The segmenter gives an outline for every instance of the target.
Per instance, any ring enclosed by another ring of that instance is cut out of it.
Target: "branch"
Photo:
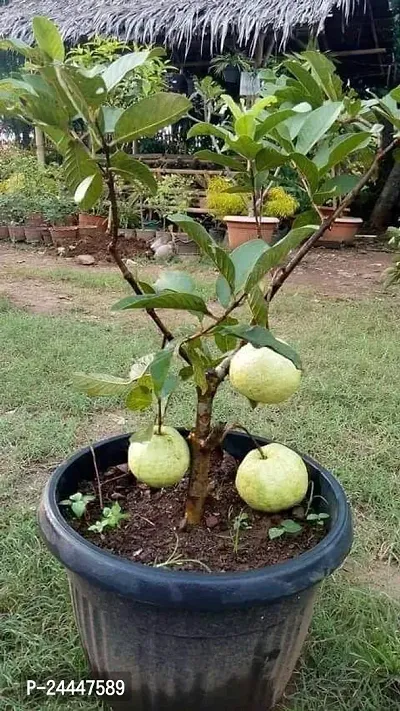
[[[400,142],[400,138],[396,138],[383,150],[379,151],[369,169],[354,188],[348,193],[331,216],[325,220],[316,232],[308,238],[304,244],[297,251],[287,265],[277,272],[265,297],[266,301],[270,302],[290,275],[314,245],[325,233],[330,228],[333,223],[353,201],[368,182],[381,160],[397,146]]]
[[[123,276],[137,295],[142,295],[143,292],[139,284],[123,260],[118,250],[119,228],[118,206],[113,175],[111,171],[109,147],[103,137],[103,146],[106,162],[106,176],[109,193],[112,217],[111,234],[111,240],[108,246],[108,251],[114,259]],[[160,318],[154,309],[150,308],[145,310],[152,319],[161,332],[163,336],[164,341],[169,342],[174,339],[173,334]],[[188,364],[192,364],[183,350],[179,349],[180,354]]]

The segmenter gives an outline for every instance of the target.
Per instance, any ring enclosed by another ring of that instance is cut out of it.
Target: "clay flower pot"
[[[0,240],[8,240],[9,238],[9,229],[7,225],[0,225]]]
[[[108,223],[108,218],[96,215],[89,214],[83,213],[79,213],[79,228],[88,227],[96,227],[101,230],[104,235],[106,231]]]
[[[34,245],[40,244],[42,240],[42,227],[36,226],[25,225],[25,233],[26,243]]]
[[[156,234],[155,230],[149,229],[137,229],[136,232],[136,238],[141,241],[146,242],[144,243],[149,244],[155,239],[156,235]]]
[[[9,225],[8,227],[10,239],[13,243],[21,242],[25,241],[25,227],[22,225]]]
[[[244,216],[227,216],[223,219],[227,223],[229,248],[233,249],[248,241],[257,239],[257,234],[256,221],[254,217]],[[279,223],[279,219],[271,217],[261,217],[261,229],[262,239],[269,244],[272,242],[273,234]]]
[[[347,216],[345,217],[337,218],[333,223],[330,229],[326,231],[322,237],[318,240],[317,244],[323,244],[327,245],[331,244],[335,246],[342,244],[350,244],[354,242],[355,237],[363,222],[361,218]]]
[[[189,256],[198,255],[200,252],[198,245],[185,233],[179,233],[175,235],[173,240],[176,252],[179,255],[185,255]]]

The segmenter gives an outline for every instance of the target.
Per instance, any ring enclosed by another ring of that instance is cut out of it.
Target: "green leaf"
[[[190,310],[205,314],[209,313],[206,305],[203,299],[193,294],[181,293],[175,293],[171,291],[158,294],[146,294],[126,297],[115,304],[111,310],[121,310],[146,308],[144,309],[160,308],[182,310]]]
[[[291,250],[299,246],[303,240],[310,236],[314,232],[318,229],[318,226],[312,225],[310,226],[300,227],[292,230],[282,239],[259,257],[248,277],[244,288],[246,293],[249,293],[268,271],[281,264],[281,263]]]
[[[298,533],[302,530],[302,526],[298,523],[290,519],[285,519],[287,520],[282,521],[281,525],[285,532],[292,534]]]
[[[122,151],[118,151],[112,155],[110,163],[113,170],[128,182],[139,182],[147,187],[153,195],[157,193],[157,182],[148,166],[141,161],[133,158],[132,156]]]
[[[272,147],[264,147],[257,153],[256,160],[256,167],[258,171],[262,171],[267,170],[274,169],[283,165],[288,162],[288,156]]]
[[[133,52],[120,57],[109,65],[102,73],[102,77],[108,92],[112,91],[125,77],[130,72],[142,65],[148,60],[150,52],[146,49],[145,51]]]
[[[218,165],[224,166],[236,171],[244,171],[244,163],[242,163],[238,160],[232,157],[225,154],[220,154],[210,150],[202,150],[195,153],[195,157],[201,160],[214,163]]]
[[[235,119],[238,119],[243,115],[243,111],[239,103],[238,105],[231,96],[227,94],[223,94],[222,93],[221,98],[224,103],[230,110],[232,114]]]
[[[390,95],[396,102],[400,102],[400,86],[398,86],[396,87],[390,91]]]
[[[159,293],[167,290],[177,292],[194,293],[196,289],[196,284],[191,275],[179,270],[164,271],[154,284],[155,291]]]
[[[82,210],[89,210],[97,203],[101,196],[103,191],[103,184],[101,176],[97,173],[87,177],[80,183],[75,192],[74,199],[77,204],[79,204]]]
[[[323,185],[319,187],[319,191],[314,196],[315,203],[319,205],[324,203],[328,199],[345,195],[353,189],[359,182],[359,176],[347,175],[342,174],[331,178],[324,182]]]
[[[125,380],[121,378],[111,376],[106,374],[98,373],[93,373],[86,374],[81,372],[73,373],[72,380],[75,387],[80,391],[91,397],[100,396],[107,396],[107,397],[126,394],[129,390],[132,384],[131,380]]]
[[[255,140],[258,140],[266,136],[271,130],[284,121],[294,115],[293,109],[284,109],[279,111],[276,111],[266,118],[260,123],[257,125],[255,133]]]
[[[35,54],[35,50],[29,45],[23,41],[16,38],[9,38],[0,40],[0,50],[7,51],[7,50],[11,51],[16,52],[21,55],[28,59],[32,59]]]
[[[222,353],[226,353],[234,349],[236,345],[236,338],[223,333],[219,330],[215,330],[213,333],[215,343],[217,347]]]
[[[35,16],[32,21],[34,38],[39,48],[49,56],[53,60],[63,61],[65,57],[64,43],[56,25],[49,19],[43,16]]]
[[[306,60],[312,68],[321,88],[331,101],[335,101],[341,98],[342,93],[338,88],[337,84],[335,81],[335,65],[321,52],[313,50],[308,50],[302,53],[302,57]]]
[[[101,107],[99,119],[103,134],[114,133],[116,124],[122,114],[124,110],[122,108],[105,105]]]
[[[104,83],[99,75],[92,77],[86,77],[75,68],[64,65],[55,65],[55,72],[61,88],[74,108],[78,117],[82,118],[98,136],[98,129],[95,123],[101,103],[103,102],[106,95],[106,89]]]
[[[310,210],[301,213],[297,215],[293,223],[293,228],[297,228],[302,227],[313,224],[313,225],[317,225],[321,224],[321,219],[318,213],[314,210],[310,209]]]
[[[206,372],[209,366],[208,360],[202,348],[200,341],[193,341],[186,344],[186,351],[192,365],[193,371],[193,377],[196,384],[203,394],[207,391],[208,386],[206,376]]]
[[[270,527],[268,531],[268,535],[270,540],[273,540],[280,537],[284,535],[285,531],[283,528],[279,527]]]
[[[42,124],[42,129],[44,132],[50,139],[53,142],[56,149],[60,154],[64,156],[68,148],[70,137],[68,133],[54,126],[43,126]]]
[[[172,360],[175,348],[175,344],[170,343],[166,347],[155,354],[154,358],[149,367],[149,371],[153,381],[153,385],[156,396],[159,396],[164,386]]]
[[[326,165],[324,169],[326,172],[339,163],[344,161],[350,154],[367,146],[373,137],[368,132],[360,132],[341,137],[341,141],[337,143],[331,151]]]
[[[136,432],[132,434],[129,441],[132,442],[145,442],[149,441],[152,437],[154,430],[154,423],[152,419],[145,428],[142,428]]]
[[[220,272],[225,278],[230,286],[233,287],[235,282],[235,268],[228,254],[211,239],[204,227],[194,220],[186,215],[180,214],[175,214],[168,217],[174,222],[196,242],[202,252],[210,258]]]
[[[84,179],[90,176],[97,176],[96,181],[98,186],[98,179],[102,180],[100,170],[96,162],[79,142],[70,140],[65,153],[64,168],[66,183],[71,192],[75,192]]]
[[[140,379],[130,391],[126,399],[126,406],[130,409],[136,411],[140,411],[146,409],[152,405],[152,392],[151,388],[146,386]]]
[[[229,131],[221,127],[208,123],[204,122],[200,122],[191,127],[187,135],[188,139],[200,136],[213,136],[221,139],[222,141],[227,142],[228,139],[233,140],[233,135]]]
[[[319,172],[317,166],[308,158],[306,156],[299,153],[292,153],[290,158],[296,166],[305,179],[309,188],[311,195],[317,190],[319,182]]]
[[[255,119],[250,113],[245,113],[235,120],[235,131],[238,136],[243,137],[249,137],[253,139],[255,135],[256,123]]]
[[[142,357],[132,365],[130,370],[129,377],[132,382],[140,379],[147,371],[154,357],[154,353],[146,355]]]
[[[247,341],[256,347],[268,347],[293,362],[297,369],[301,370],[301,361],[297,352],[285,343],[275,338],[269,329],[259,326],[239,325],[233,326],[227,326],[221,329],[222,333],[234,336],[238,339]]]
[[[291,74],[293,74],[312,99],[314,103],[318,106],[322,104],[324,100],[324,95],[319,84],[313,77],[310,72],[305,69],[301,62],[293,60],[288,60],[283,62],[284,66],[288,69]]]
[[[268,306],[258,285],[255,285],[251,291],[248,296],[248,301],[255,323],[262,326],[266,326],[268,319]]]
[[[227,139],[227,142],[230,148],[237,153],[247,160],[254,160],[256,156],[262,148],[262,144],[260,142],[256,142],[254,139],[247,135],[242,135],[237,138],[233,139]]]
[[[120,117],[115,126],[115,143],[127,143],[139,138],[154,136],[160,129],[175,123],[186,114],[191,106],[191,103],[185,96],[174,93],[165,93],[161,92],[141,100],[127,108]]]
[[[252,270],[257,260],[262,254],[270,249],[269,245],[260,239],[256,239],[247,242],[234,249],[229,256],[235,268],[235,281],[233,290],[236,295],[243,287],[249,274]],[[223,307],[229,306],[231,295],[231,291],[229,285],[224,277],[220,276],[217,278],[216,289],[217,297]]]
[[[343,102],[330,102],[316,109],[309,114],[302,127],[298,135],[296,145],[296,152],[306,155],[313,147],[329,130],[341,114],[343,107]]]
[[[86,509],[86,505],[84,501],[82,500],[81,500],[79,501],[74,502],[71,504],[71,508],[73,512],[77,518],[81,518],[84,514]]]

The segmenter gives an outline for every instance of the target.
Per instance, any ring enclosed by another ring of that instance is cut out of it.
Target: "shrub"
[[[247,196],[239,193],[229,193],[225,191],[234,186],[234,182],[222,176],[215,176],[209,180],[206,198],[206,203],[208,211],[219,219],[223,219],[228,215],[248,215],[248,201]]]
[[[263,215],[268,217],[287,218],[293,216],[299,207],[298,201],[281,187],[273,187],[268,191],[266,200],[263,206]]]

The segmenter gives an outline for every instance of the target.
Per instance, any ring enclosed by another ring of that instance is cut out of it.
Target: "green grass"
[[[65,574],[38,541],[34,514],[43,473],[85,439],[90,439],[96,417],[107,422],[107,412],[121,407],[116,400],[90,401],[72,389],[69,375],[75,370],[96,370],[124,375],[135,357],[154,348],[160,338],[151,327],[115,322],[82,321],[77,314],[57,317],[27,314],[0,300],[0,451],[0,498],[2,505],[0,548],[0,644],[2,663],[0,711],[96,709],[94,701],[46,699],[42,696],[26,699],[22,684],[28,678],[78,678],[85,666],[73,623]],[[400,558],[400,506],[398,492],[399,431],[398,424],[399,373],[398,328],[399,303],[397,298],[356,301],[337,301],[301,295],[285,295],[276,300],[271,321],[275,332],[297,347],[303,358],[305,372],[300,392],[284,407],[250,410],[242,398],[231,392],[228,382],[221,389],[215,404],[215,417],[230,421],[242,421],[251,431],[275,437],[316,457],[340,477],[357,512],[355,555],[361,564],[370,563],[382,551],[394,561]],[[398,639],[399,607],[387,597],[352,583],[347,574],[338,573],[322,587],[312,630],[287,708],[293,711],[392,711],[399,707],[400,647]],[[169,419],[179,426],[193,423],[194,401],[191,387],[187,383],[172,404]],[[78,287],[102,289],[101,283],[76,282]],[[144,417],[132,415],[126,427],[135,427]],[[96,273],[84,273],[84,279],[104,279]],[[114,276],[108,284],[104,289],[114,290]]]

